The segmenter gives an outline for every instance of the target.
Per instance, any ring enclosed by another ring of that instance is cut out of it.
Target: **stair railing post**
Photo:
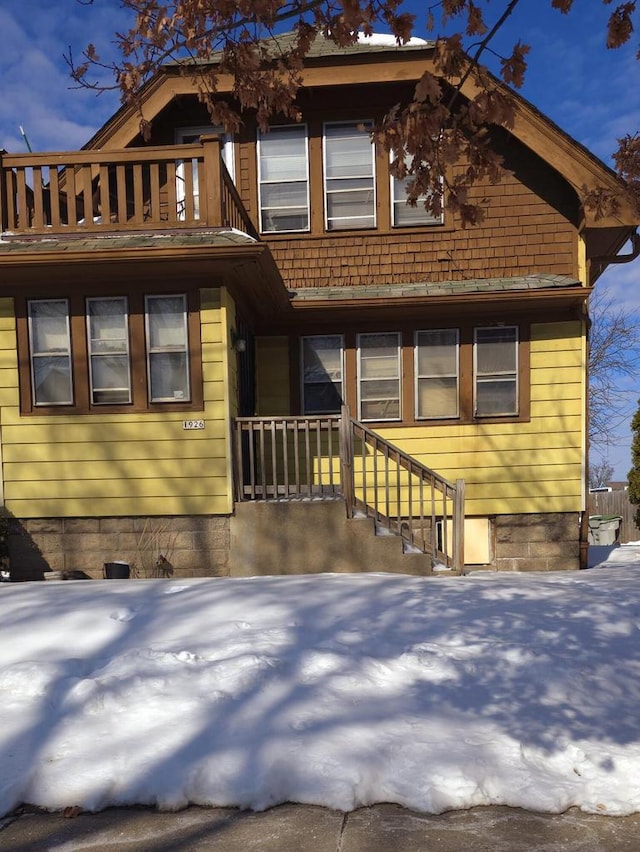
[[[455,571],[459,574],[463,574],[464,570],[464,513],[465,491],[465,479],[457,479],[456,484],[454,500],[453,535],[453,566]]]
[[[348,407],[343,405],[341,408],[340,430],[339,435],[341,474],[342,489],[346,507],[347,518],[352,518],[355,499],[353,455],[352,425]]]

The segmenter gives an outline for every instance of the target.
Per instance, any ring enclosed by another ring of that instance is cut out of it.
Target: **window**
[[[438,330],[418,331],[415,335],[415,347],[416,419],[455,418],[459,416],[459,334],[458,329],[436,329]]]
[[[341,122],[325,124],[324,131],[325,213],[327,230],[375,227],[375,179],[374,148],[370,136],[372,122]]]
[[[50,406],[69,405],[73,403],[73,394],[71,360],[71,339],[68,300],[64,299],[28,301],[28,310],[32,400],[34,406]]]
[[[338,413],[343,403],[343,339],[341,335],[302,337],[302,409],[304,414],[323,413]]]
[[[189,401],[190,397],[189,392],[189,373],[186,295],[145,296],[145,308],[148,374],[149,380],[149,402]]]
[[[273,127],[266,133],[258,133],[258,174],[261,226],[261,232],[298,231],[305,231],[309,229],[309,196],[307,134],[306,124]]]
[[[87,298],[87,339],[91,402],[97,404],[131,403],[131,386],[127,300],[124,296],[111,298]]]
[[[436,216],[423,205],[427,196],[421,195],[416,200],[416,206],[407,205],[407,187],[413,177],[408,175],[404,178],[391,177],[392,226],[397,227],[403,227],[415,225],[427,225],[442,224],[443,220],[442,214]],[[405,162],[408,168],[411,162],[411,156],[407,155]]]
[[[17,303],[17,327],[20,370],[20,399],[22,413],[88,413],[95,410],[144,411],[172,407],[190,409],[202,407],[202,373],[200,349],[200,324],[196,294],[132,294],[128,296],[90,296],[74,295],[67,299],[33,299]]]
[[[364,421],[373,420],[398,420],[401,416],[401,386],[400,333],[370,333],[358,335],[358,382],[360,419]]]
[[[474,364],[475,392],[474,407],[476,417],[518,414],[518,329],[512,326],[504,327],[476,328],[474,335]]]

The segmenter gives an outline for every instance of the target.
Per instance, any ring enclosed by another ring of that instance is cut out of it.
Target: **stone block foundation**
[[[104,562],[123,561],[130,564],[132,577],[145,578],[161,576],[228,576],[230,535],[228,516],[163,516],[153,517],[62,518],[20,520],[9,517],[7,539],[11,577],[13,581],[44,579],[46,572],[59,571],[69,575],[73,572],[81,572],[95,579],[102,578]]]
[[[494,518],[495,566],[500,571],[536,571],[575,570],[579,569],[580,545],[580,517],[578,513],[549,513],[538,514],[501,515]]]

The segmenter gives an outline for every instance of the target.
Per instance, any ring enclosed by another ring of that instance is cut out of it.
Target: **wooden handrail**
[[[401,537],[410,546],[430,555],[433,565],[440,564],[460,574],[464,568],[464,480],[448,481],[363,424],[351,418],[347,408],[343,407],[340,415],[268,417],[240,417],[235,419],[235,463],[236,497],[239,501],[250,500],[314,499],[343,496],[349,518],[359,512],[374,519],[376,524]]]
[[[258,239],[258,233],[243,205],[223,162],[218,136],[208,136],[195,143],[166,146],[154,146],[107,151],[99,150],[19,154],[0,153],[0,230],[4,237],[72,234],[79,235],[96,232],[124,232],[134,230],[170,231],[193,227],[234,228]]]

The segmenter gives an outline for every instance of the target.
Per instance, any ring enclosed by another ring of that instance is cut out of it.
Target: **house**
[[[160,557],[185,576],[330,570],[462,571],[465,565],[510,570],[579,568],[587,540],[587,415],[588,297],[598,277],[635,232],[637,220],[622,200],[617,215],[598,219],[583,203],[586,190],[599,186],[621,193],[615,174],[520,97],[513,127],[491,129],[511,173],[501,184],[476,187],[491,202],[483,223],[465,230],[450,213],[438,217],[405,203],[405,185],[390,175],[388,158],[371,144],[367,129],[412,86],[432,60],[432,45],[359,44],[343,49],[317,38],[303,73],[300,123],[274,121],[269,133],[260,133],[251,114],[233,139],[209,125],[192,76],[169,64],[143,88],[139,107],[152,135],[142,139],[138,108],[123,106],[80,152],[2,156],[0,205],[0,415],[3,497],[13,580],[41,577],[48,571],[82,570],[100,577],[104,561],[128,561],[139,575],[151,576]]]

